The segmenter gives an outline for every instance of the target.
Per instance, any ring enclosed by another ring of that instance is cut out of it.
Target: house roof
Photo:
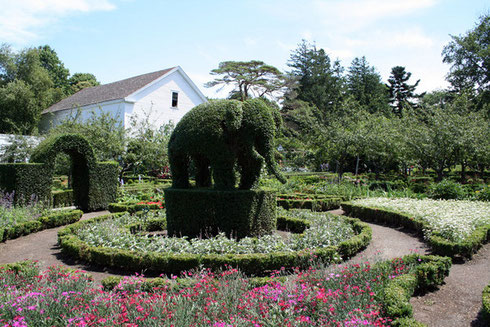
[[[176,67],[166,69],[162,70],[137,76],[107,84],[97,86],[83,89],[69,97],[66,98],[54,104],[42,112],[43,114],[68,109],[114,100],[125,98],[176,68]]]

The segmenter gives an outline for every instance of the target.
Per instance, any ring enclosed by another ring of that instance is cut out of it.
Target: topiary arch
[[[82,136],[77,134],[65,134],[46,139],[35,149],[29,162],[45,164],[46,174],[53,175],[56,156],[61,152],[68,154],[71,158],[72,168],[73,189],[75,205],[84,211],[90,211],[106,208],[108,203],[114,201],[116,195],[117,187],[118,166],[116,162],[101,163],[96,162],[93,149],[89,142]]]

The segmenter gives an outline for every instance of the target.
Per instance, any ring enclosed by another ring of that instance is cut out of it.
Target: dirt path
[[[51,265],[64,265],[74,269],[80,269],[85,270],[91,273],[96,281],[99,282],[103,279],[111,275],[117,275],[116,271],[98,269],[91,266],[87,266],[76,261],[65,257],[61,254],[61,250],[57,243],[57,232],[64,227],[60,227],[45,230],[15,239],[0,243],[0,264],[26,260],[37,260],[42,271]],[[110,213],[107,211],[100,211],[82,215],[82,220]]]
[[[453,263],[449,276],[445,279],[445,283],[436,291],[411,299],[415,319],[432,327],[487,327],[488,325],[482,322],[482,317],[478,314],[481,307],[481,296],[483,289],[490,281],[490,243],[486,243],[471,260],[464,263]],[[413,249],[422,254],[429,254],[428,248],[414,236],[389,227],[368,223],[373,231],[373,240],[366,249],[350,261],[357,262],[364,256],[371,261],[377,258],[376,252],[381,252],[381,259],[389,259],[407,254]],[[342,210],[335,210],[334,214],[342,214]]]
[[[478,315],[481,307],[481,297],[483,289],[490,281],[490,243],[487,243],[471,260],[462,264],[453,264],[451,268],[449,276],[445,279],[445,285],[442,285],[439,290],[427,294],[421,297],[412,298],[411,302],[414,308],[414,317],[419,321],[427,324],[431,327],[459,327],[463,326],[480,327],[489,326],[482,322],[482,318]]]

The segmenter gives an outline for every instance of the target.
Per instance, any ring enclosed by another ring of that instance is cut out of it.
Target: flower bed
[[[469,258],[490,238],[490,203],[473,201],[433,200],[429,199],[419,200],[403,198],[365,198],[342,204],[343,209],[350,215],[364,219],[404,226],[423,233],[435,253],[454,257],[458,255]]]
[[[72,256],[97,264],[122,268],[134,271],[146,269],[159,273],[177,273],[204,265],[214,269],[221,268],[227,265],[239,268],[246,273],[259,274],[282,267],[304,267],[310,264],[313,259],[329,262],[352,256],[366,246],[371,238],[371,230],[367,225],[356,219],[319,214],[317,218],[307,223],[315,227],[305,230],[302,234],[292,235],[287,241],[276,235],[269,235],[262,238],[244,238],[238,242],[220,235],[209,239],[172,238],[138,233],[134,234],[136,230],[144,231],[146,222],[139,228],[134,228],[139,218],[125,214],[105,216],[77,223],[61,230],[57,236],[63,251]],[[155,223],[155,218],[149,219]]]
[[[22,206],[20,205],[14,205],[3,196],[3,201],[0,206],[0,242],[39,231],[45,229],[77,222],[81,217],[83,212],[79,210],[68,210],[52,211],[45,208],[40,203],[33,203]]]
[[[216,274],[205,269],[170,279],[162,278],[147,280],[141,277],[126,277],[120,280],[111,279],[113,290],[96,285],[86,273],[53,266],[42,274],[32,262],[0,266],[0,283],[6,287],[0,294],[0,326],[7,326],[171,326],[306,326],[310,325],[325,326],[384,326],[393,325],[416,326],[416,322],[411,318],[411,307],[407,300],[415,289],[422,290],[418,277],[431,265],[432,271],[443,278],[431,280],[431,286],[439,285],[447,274],[450,262],[442,258],[411,255],[403,258],[372,265],[368,263],[346,267],[332,267],[328,269],[308,269],[289,276],[279,272],[266,279],[248,279],[233,268]]]

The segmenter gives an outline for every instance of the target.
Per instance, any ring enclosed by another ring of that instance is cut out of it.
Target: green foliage
[[[481,309],[484,319],[488,322],[490,322],[490,284],[484,288],[484,289],[482,293],[482,311]]]
[[[481,16],[475,27],[464,35],[460,36],[451,36],[452,40],[449,44],[445,46],[442,53],[444,62],[452,65],[447,79],[456,90],[471,89],[475,89],[481,92],[488,92],[490,86],[489,71],[490,64],[489,59],[490,31],[490,15],[486,14]]]
[[[73,94],[85,88],[90,87],[96,86],[100,85],[100,82],[96,79],[95,75],[88,73],[74,73],[68,80],[69,87],[68,92],[69,94]]]
[[[90,246],[79,238],[81,229],[88,227],[95,222],[101,222],[112,219],[113,214],[79,222],[59,230],[58,239],[63,252],[75,258],[79,258],[92,263],[100,264],[106,267],[119,267],[133,271],[140,271],[144,269],[150,272],[176,274],[182,271],[196,268],[200,266],[208,267],[214,270],[219,270],[226,266],[237,267],[246,274],[261,275],[271,270],[296,267],[307,267],[311,265],[313,260],[325,263],[338,261],[339,253],[344,257],[348,257],[368,244],[371,238],[371,231],[368,225],[360,222],[356,219],[347,219],[346,223],[351,224],[357,235],[351,239],[341,242],[338,247],[330,246],[302,251],[243,254],[168,254],[154,252],[141,252],[111,248]]]
[[[429,188],[429,197],[436,199],[461,199],[465,198],[465,191],[462,185],[449,179],[446,179],[438,183],[431,184]]]
[[[390,100],[392,107],[394,113],[399,116],[403,115],[404,110],[415,107],[415,103],[410,100],[419,97],[415,94],[415,90],[421,80],[417,80],[415,84],[411,85],[407,83],[411,76],[411,73],[405,71],[405,67],[400,66],[396,66],[392,68],[391,74],[388,80],[389,84],[387,87],[389,88]]]
[[[269,192],[250,190],[230,191],[165,189],[165,198],[169,235],[183,235],[191,237],[197,237],[201,235],[217,235],[220,231],[232,237],[242,238],[246,236],[259,236],[272,233],[276,225],[276,218],[275,214],[276,202],[275,195]],[[194,204],[189,207],[189,203]]]
[[[178,123],[170,138],[168,149],[174,188],[189,188],[189,159],[192,158],[196,171],[196,186],[201,187],[207,187],[211,185],[211,168],[215,189],[233,189],[235,185],[235,164],[237,164],[241,174],[239,189],[249,189],[258,181],[264,160],[269,171],[282,181],[284,180],[277,167],[274,157],[274,140],[276,128],[276,117],[269,106],[259,99],[253,99],[242,102],[234,100],[222,100],[205,103],[194,108],[185,115]]]
[[[388,89],[382,82],[381,76],[376,72],[375,67],[371,67],[364,56],[361,58],[355,58],[348,69],[347,77],[347,87],[348,91],[360,105],[364,109],[371,113],[380,112],[389,112],[388,101]]]
[[[427,238],[428,243],[432,249],[433,253],[443,256],[454,257],[459,256],[465,258],[471,258],[484,243],[487,242],[490,231],[490,225],[487,224],[476,228],[471,234],[462,241],[452,241],[442,236],[436,231],[430,232]],[[384,209],[372,208],[359,205],[355,205],[349,202],[344,202],[341,205],[346,214],[350,216],[359,218],[363,220],[404,227],[410,230],[420,233],[424,231],[431,231],[430,226],[421,219],[410,215]]]
[[[243,101],[253,97],[262,97],[266,95],[273,96],[274,92],[280,90],[284,85],[284,77],[278,69],[272,66],[268,65],[261,61],[254,60],[247,62],[224,61],[220,63],[218,68],[211,71],[210,75],[224,75],[223,77],[217,78],[210,82],[206,83],[205,87],[213,87],[222,84],[226,85],[231,84],[235,85],[235,90],[231,93],[230,98],[234,98]]]
[[[336,112],[340,109],[340,105],[342,101],[344,84],[342,75],[343,69],[338,60],[333,62],[323,49],[317,49],[315,45],[310,44],[304,40],[298,46],[298,48],[292,52],[288,66],[292,68],[291,74],[297,78],[299,85],[298,89],[296,90],[298,99],[314,104],[318,108],[321,115],[320,120],[323,122],[327,121],[328,113]]]
[[[54,208],[69,206],[71,206],[74,204],[73,195],[73,190],[61,190],[57,191],[53,191],[52,194],[52,203]]]
[[[96,162],[92,147],[85,138],[77,134],[67,134],[63,135],[56,135],[46,139],[35,149],[31,157],[31,161],[45,163],[45,174],[52,177],[55,159],[59,153],[65,153],[70,155],[72,161],[73,183],[73,192],[75,205],[85,211],[93,211],[107,208],[109,203],[114,202],[117,194],[118,178],[119,171],[117,162]]]
[[[0,242],[10,239],[12,239],[42,230],[46,229],[74,223],[81,219],[83,212],[79,210],[63,210],[39,217],[37,219],[20,222],[3,228],[0,225]]]
[[[14,192],[14,203],[22,204],[30,201],[34,197],[43,202],[49,202],[51,198],[51,190],[52,176],[47,168],[45,164],[33,163],[14,163],[10,164],[0,164],[0,189],[6,192],[10,193]]]

